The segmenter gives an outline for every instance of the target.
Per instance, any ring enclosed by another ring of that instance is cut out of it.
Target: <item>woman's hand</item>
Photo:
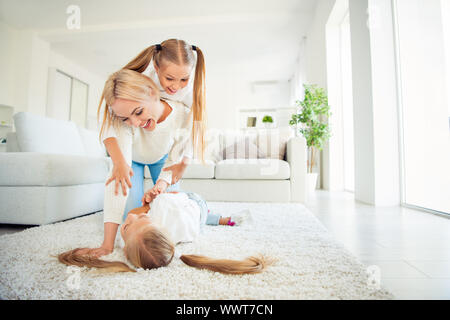
[[[119,185],[121,185],[123,194],[125,196],[127,195],[127,191],[126,184],[130,189],[132,186],[130,178],[134,174],[133,171],[129,165],[125,162],[118,162],[114,164],[111,177],[107,180],[106,185],[110,184],[114,179],[115,181],[115,195],[119,195],[118,194]]]
[[[172,171],[172,185],[176,183],[180,180],[183,175],[185,170],[188,165],[187,159],[186,161],[184,158],[181,162],[166,168],[162,169],[164,171]]]

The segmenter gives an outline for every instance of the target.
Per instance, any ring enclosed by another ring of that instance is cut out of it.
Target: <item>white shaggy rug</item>
[[[366,268],[349,252],[336,242],[315,216],[301,204],[239,203],[209,202],[210,210],[225,215],[248,207],[256,218],[253,223],[236,227],[216,226],[206,226],[205,231],[195,242],[178,245],[176,249],[185,254],[195,253],[217,258],[241,259],[253,254],[262,253],[277,259],[276,263],[259,275],[225,275],[205,270],[199,270],[185,265],[175,258],[169,266],[151,270],[140,270],[136,273],[104,274],[93,269],[68,267],[60,263],[54,256],[64,251],[79,247],[94,247],[100,245],[103,239],[103,214],[98,213],[64,222],[27,229],[18,233],[0,236],[0,298],[5,299],[269,299],[393,299],[392,295],[382,288],[378,289],[368,283],[369,275]],[[116,246],[116,250],[104,259],[126,261],[122,250]]]

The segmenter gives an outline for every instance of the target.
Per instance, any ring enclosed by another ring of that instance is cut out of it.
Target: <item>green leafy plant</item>
[[[262,122],[265,123],[273,123],[273,118],[269,115],[267,115],[263,117]]]
[[[303,101],[296,101],[297,106],[301,107],[301,111],[297,114],[293,114],[289,124],[292,125],[300,126],[298,130],[305,137],[309,150],[308,169],[308,173],[312,173],[312,169],[315,163],[315,149],[322,150],[324,144],[329,138],[331,134],[327,119],[331,114],[327,95],[324,89],[319,87],[316,85],[308,85],[304,84],[305,94]]]

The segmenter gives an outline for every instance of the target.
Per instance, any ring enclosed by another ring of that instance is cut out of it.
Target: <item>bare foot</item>
[[[230,219],[231,221],[231,217],[226,217],[222,218],[222,216],[219,220],[219,225],[229,225]]]

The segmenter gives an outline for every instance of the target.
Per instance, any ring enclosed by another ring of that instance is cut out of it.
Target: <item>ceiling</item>
[[[123,66],[146,47],[169,38],[183,39],[201,48],[205,55],[207,71],[214,71],[226,70],[239,73],[239,77],[252,81],[287,80],[292,76],[300,41],[306,34],[316,8],[316,0],[191,0],[187,1],[163,0],[129,0],[125,1],[99,0],[0,0],[0,19],[18,29],[31,29],[51,44],[52,49],[96,73],[105,76]],[[76,5],[80,8],[81,18],[81,28],[77,30],[67,30],[66,21],[70,14],[65,13],[69,5]]]

